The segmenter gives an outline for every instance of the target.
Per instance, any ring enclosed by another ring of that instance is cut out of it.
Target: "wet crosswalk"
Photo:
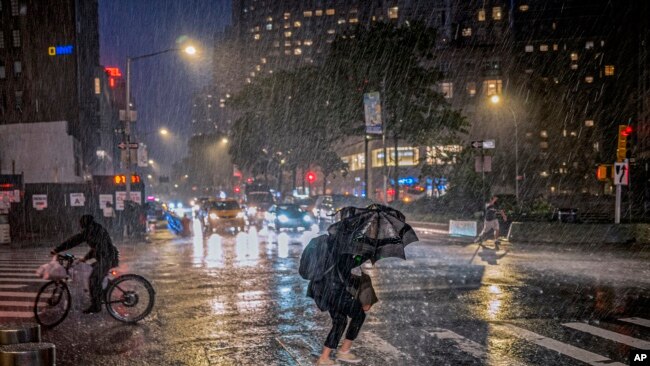
[[[26,258],[14,259],[7,253],[0,253],[0,322],[7,321],[33,318],[33,308],[35,299],[39,289],[47,281],[38,277],[35,273],[39,266],[48,261],[41,258]]]

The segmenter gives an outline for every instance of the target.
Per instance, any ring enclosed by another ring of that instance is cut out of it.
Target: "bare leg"
[[[340,349],[340,352],[347,353],[349,352],[353,342],[352,340],[345,339]]]
[[[330,356],[332,349],[325,346],[324,346],[320,358],[319,356],[319,361],[324,361],[330,358]],[[344,344],[345,346],[345,343]]]
[[[497,240],[498,240],[499,236],[499,231],[500,230],[496,229],[494,231],[494,239]]]

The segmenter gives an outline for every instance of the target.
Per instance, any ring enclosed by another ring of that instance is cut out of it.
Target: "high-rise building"
[[[100,76],[97,0],[58,0],[51,3],[34,0],[0,0],[0,172],[25,172],[25,182],[68,182],[81,181],[86,173],[91,173],[88,164],[96,155],[102,129],[99,116],[99,106],[95,79]]]

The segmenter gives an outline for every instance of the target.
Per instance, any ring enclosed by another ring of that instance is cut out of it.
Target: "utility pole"
[[[126,195],[125,202],[131,200],[131,179],[132,181],[131,162],[130,135],[131,134],[130,119],[130,80],[131,58],[127,58],[126,75],[126,89],[125,118],[124,139],[124,143],[127,145],[125,150],[127,154],[126,165]]]

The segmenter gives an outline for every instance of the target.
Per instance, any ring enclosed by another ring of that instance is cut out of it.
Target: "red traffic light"
[[[628,126],[630,125],[626,126],[620,131],[620,132],[622,136],[626,136],[626,137],[632,134],[633,130],[632,126]]]
[[[234,188],[234,192],[236,193],[240,193],[241,190],[239,186],[235,186]]]
[[[306,178],[309,183],[313,183],[316,179],[316,174],[312,172],[307,172],[306,177]]]

